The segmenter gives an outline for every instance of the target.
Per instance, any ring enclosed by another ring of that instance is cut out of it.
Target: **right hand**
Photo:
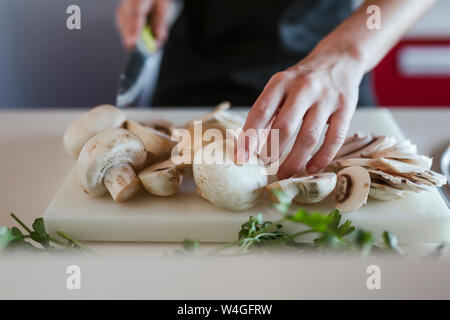
[[[173,0],[122,0],[118,7],[116,15],[117,23],[123,44],[127,49],[131,49],[136,45],[142,30],[146,24],[148,15],[151,14],[151,28],[157,42],[157,46],[159,47],[166,41],[168,34],[168,14]]]

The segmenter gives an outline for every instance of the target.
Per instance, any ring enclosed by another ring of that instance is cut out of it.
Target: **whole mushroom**
[[[201,196],[215,205],[222,208],[233,211],[244,211],[253,207],[256,203],[268,181],[266,168],[262,165],[256,157],[250,157],[248,163],[242,166],[238,166],[234,161],[234,141],[216,141],[199,150],[194,158],[193,171],[195,181],[198,188],[198,192]]]
[[[108,190],[115,202],[123,202],[129,199],[139,190],[141,186],[140,182],[135,173],[135,170],[140,170],[145,163],[147,154],[144,148],[142,141],[135,135],[129,131],[124,129],[114,129],[101,132],[89,140],[83,147],[80,153],[77,163],[77,174],[78,180],[85,193],[94,197],[98,197],[103,195]]]
[[[336,187],[337,191],[335,201],[335,208],[343,212],[350,212],[359,209],[362,205],[366,203],[369,194],[371,181],[370,176],[367,170],[359,166],[351,166],[353,167],[348,167],[338,172],[337,177],[337,185]]]
[[[103,131],[122,127],[126,120],[126,113],[111,105],[101,105],[94,108],[77,119],[68,127],[64,135],[63,142],[66,153],[77,159],[82,148],[86,142],[98,133]]]

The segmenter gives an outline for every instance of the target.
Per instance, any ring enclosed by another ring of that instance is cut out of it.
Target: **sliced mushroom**
[[[416,154],[406,153],[386,152],[383,157],[387,159],[395,160],[404,162],[413,165],[421,167],[425,169],[430,169],[432,165],[433,159],[429,157],[421,155]]]
[[[136,122],[128,120],[125,127],[139,137],[142,141],[144,145],[145,149],[148,153],[148,161],[152,163],[166,159],[170,157],[172,149],[176,145],[176,141],[172,141],[171,137],[155,129],[143,126]]]
[[[370,135],[364,135],[360,133],[358,133],[354,135],[347,138],[344,144],[334,158],[338,159],[356,151],[359,150],[363,149],[365,147],[373,141],[373,137]]]
[[[362,158],[366,158],[371,157],[371,154],[387,148],[389,148],[395,145],[397,141],[394,137],[384,136],[379,136],[374,138],[373,138],[372,142],[360,149],[338,158],[336,159],[341,159]]]
[[[437,186],[441,186],[447,183],[446,177],[430,170],[428,170],[418,166],[395,160],[381,158],[380,161],[383,165],[387,167],[386,172],[395,173],[402,176],[409,178],[413,180],[422,178]]]
[[[94,108],[77,119],[68,127],[64,135],[63,142],[65,151],[74,158],[78,158],[80,151],[86,142],[98,133],[103,131],[122,127],[126,120],[126,113],[111,105],[101,105]]]
[[[331,163],[330,168],[335,168],[339,170],[343,168],[354,166],[359,166],[363,167],[368,168],[378,169],[381,163],[376,159],[364,158],[350,158],[352,159],[348,159],[336,160]]]
[[[387,148],[371,154],[371,157],[375,158],[379,158],[384,157],[384,154],[393,153],[400,153],[417,154],[417,146],[413,144],[409,140],[405,140],[405,141],[400,142],[391,147]]]
[[[145,169],[138,174],[139,179],[144,187],[149,193],[159,196],[166,197],[170,196],[175,195],[178,191],[183,179],[183,172],[182,167],[174,164],[170,159],[161,163],[155,164]]]
[[[385,183],[377,183],[372,181],[370,186],[369,197],[376,200],[384,201],[388,201],[403,198],[405,195],[405,191],[394,188]]]
[[[324,199],[335,189],[336,183],[336,174],[332,173],[320,173],[313,176],[297,178],[290,178],[273,183],[267,186],[266,189],[274,202],[278,200],[272,191],[282,191],[289,200],[293,200],[298,203],[303,204],[311,204],[320,202]]]
[[[337,173],[337,192],[335,200],[335,207],[342,212],[350,212],[359,209],[362,205],[366,203],[369,194],[370,184],[371,182],[369,174],[367,170],[358,166],[354,166],[343,169]]]
[[[193,169],[194,179],[196,183],[198,192],[201,196],[215,205],[222,208],[233,211],[244,211],[253,207],[256,203],[268,181],[268,177],[266,169],[257,158],[252,156],[245,165],[239,166],[235,164],[234,155],[234,141],[217,141],[204,147],[196,153],[194,160]]]
[[[383,181],[393,187],[399,189],[418,193],[424,191],[429,191],[433,189],[433,188],[430,184],[418,183],[412,181],[405,177],[388,173],[380,170],[370,169],[366,169],[369,173],[372,180]]]
[[[108,190],[115,202],[124,202],[133,196],[140,188],[141,184],[134,171],[141,169],[145,162],[147,154],[144,148],[142,141],[135,135],[129,131],[124,129],[114,129],[101,132],[90,139],[83,147],[77,162],[77,174],[78,180],[82,188],[90,196],[97,197],[101,196]]]

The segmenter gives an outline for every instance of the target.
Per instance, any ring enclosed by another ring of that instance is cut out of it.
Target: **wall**
[[[125,53],[121,46],[115,27],[114,13],[119,0],[0,0],[0,108],[43,107],[41,108],[81,106],[88,107],[102,103],[114,103],[119,73],[124,63]],[[66,8],[73,3],[79,5],[82,10],[82,30],[70,31],[66,29]]]

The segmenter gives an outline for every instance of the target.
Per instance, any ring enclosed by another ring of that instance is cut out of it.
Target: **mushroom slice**
[[[94,108],[77,119],[68,127],[64,135],[63,142],[66,153],[77,159],[82,148],[86,142],[98,133],[102,131],[122,127],[126,120],[126,113],[111,105],[101,105]]]
[[[108,190],[115,202],[124,202],[133,196],[140,188],[140,182],[135,173],[135,170],[139,170],[145,163],[147,154],[144,148],[142,141],[135,135],[129,131],[124,129],[115,129],[104,131],[91,138],[83,147],[77,162],[77,174],[78,180],[85,193],[94,197],[98,197],[103,195]]]
[[[387,148],[389,148],[395,145],[397,141],[394,137],[384,136],[379,136],[374,138],[372,142],[371,142],[366,146],[361,149],[341,157],[341,159],[360,158],[366,158],[371,157],[371,154]]]
[[[198,189],[197,190],[201,196],[215,205],[222,208],[233,211],[244,211],[254,206],[268,182],[268,176],[266,168],[260,163],[256,156],[252,156],[246,164],[242,166],[238,166],[234,161],[234,141],[216,141],[204,147],[196,153],[194,160],[193,169],[194,179]]]
[[[367,170],[359,166],[354,166],[343,169],[337,173],[337,192],[335,200],[335,208],[342,212],[350,212],[359,209],[362,205],[366,203],[369,193],[371,180]]]
[[[336,154],[335,158],[338,159],[356,151],[362,149],[368,145],[373,141],[373,137],[370,135],[363,135],[359,133],[358,133],[353,136],[349,137],[348,137],[346,141],[337,154]]]
[[[398,174],[412,179],[417,178],[422,178],[427,180],[433,184],[433,185],[440,186],[444,185],[447,181],[446,177],[430,170],[425,169],[421,167],[414,165],[395,160],[381,158],[380,162],[388,168],[384,171]]]
[[[331,167],[340,169],[353,166],[358,166],[377,169],[379,167],[380,163],[379,161],[375,159],[365,158],[353,158],[349,159],[344,159],[336,160],[330,165]]]
[[[369,197],[376,200],[384,201],[388,201],[403,198],[406,191],[395,188],[394,188],[390,186],[385,183],[377,183],[372,181],[370,186]]]
[[[375,158],[379,158],[384,157],[384,154],[395,153],[413,154],[417,154],[417,146],[413,144],[409,140],[405,140],[405,141],[400,142],[391,147],[381,150],[372,154],[371,157]]]
[[[183,172],[182,167],[174,164],[170,159],[161,163],[155,164],[145,169],[138,174],[139,179],[144,187],[149,193],[159,196],[166,197],[170,196],[175,195],[178,191],[183,179]]]
[[[320,173],[309,177],[291,178],[283,180],[271,184],[266,187],[266,189],[274,202],[278,201],[273,194],[275,190],[283,191],[289,199],[301,204],[311,204],[320,202],[324,199],[335,189],[336,183],[336,174],[328,172],[326,173]]]
[[[370,169],[366,169],[370,174],[371,179],[378,181],[383,181],[395,188],[403,190],[410,191],[418,193],[424,191],[429,191],[434,188],[428,184],[414,182],[403,176],[395,175],[380,170]]]
[[[173,148],[176,144],[176,142],[171,140],[171,137],[155,129],[148,127],[143,126],[136,122],[128,120],[125,127],[139,137],[142,141],[144,145],[145,149],[149,154],[148,161],[154,162],[169,158],[170,155]]]
[[[297,180],[300,178],[289,178],[287,179],[278,181],[268,185],[265,188],[269,196],[273,202],[279,202],[279,200],[274,192],[277,191],[281,191],[288,200],[291,201],[297,196],[300,190],[297,184]]]
[[[422,155],[407,153],[387,152],[385,153],[384,153],[382,157],[387,159],[399,161],[407,163],[416,166],[429,170],[431,168],[433,160],[432,158]]]

